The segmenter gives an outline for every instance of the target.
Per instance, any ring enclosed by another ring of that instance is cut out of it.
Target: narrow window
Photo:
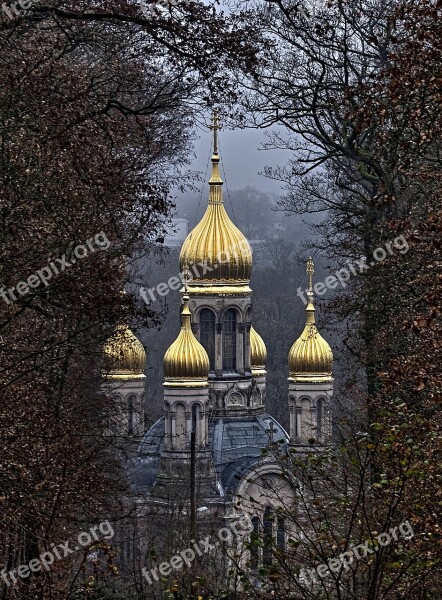
[[[215,314],[209,309],[203,309],[200,314],[200,342],[205,348],[209,358],[210,366],[211,371],[215,369]]]
[[[278,550],[283,551],[285,550],[285,519],[282,517],[278,517],[277,522],[277,546]]]
[[[295,437],[297,438],[301,438],[301,408],[296,408],[295,411]]]
[[[263,562],[264,566],[269,566],[272,561],[272,545],[273,541],[272,537],[273,531],[273,522],[271,518],[271,508],[267,506],[264,512],[263,527],[264,536],[263,543]]]
[[[259,517],[253,517],[252,520],[253,530],[250,537],[250,554],[251,570],[257,570],[259,566]]]
[[[199,410],[200,408],[198,404],[192,404],[192,428],[191,430],[194,434],[194,438],[196,445],[201,444],[201,422],[199,418]]]
[[[234,309],[229,309],[224,313],[223,324],[223,371],[236,371],[236,313]]]
[[[323,432],[323,401],[322,399],[318,399],[316,403],[317,423],[317,438],[318,440],[322,440]]]

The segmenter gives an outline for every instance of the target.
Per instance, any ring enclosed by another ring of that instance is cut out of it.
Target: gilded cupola
[[[311,256],[307,263],[307,271],[309,279],[309,286],[307,293],[308,302],[306,308],[306,323],[303,331],[301,335],[295,342],[291,348],[289,354],[289,364],[290,378],[299,382],[323,382],[332,380],[332,374],[333,356],[332,351],[328,343],[320,334],[316,326],[312,277],[314,270],[314,264]]]
[[[183,297],[183,306],[181,314],[181,329],[179,335],[166,352],[163,362],[166,385],[174,382],[180,385],[186,385],[186,383],[193,386],[198,382],[206,386],[209,372],[209,359],[206,351],[194,335],[191,328],[191,313],[189,305],[189,297],[186,292]]]
[[[262,338],[256,331],[253,327],[251,327],[250,334],[250,350],[251,354],[250,359],[252,374],[259,374],[265,371],[265,365],[267,357],[267,352],[265,344]]]
[[[144,373],[146,362],[146,353],[144,347],[140,341],[128,327],[124,325],[119,325],[114,334],[105,344],[103,351],[104,352],[106,377],[109,379],[137,379],[145,377]]]
[[[246,238],[238,228],[233,224],[226,211],[223,200],[222,189],[223,182],[221,178],[219,168],[220,158],[218,150],[218,140],[219,120],[216,112],[212,118],[212,127],[214,135],[212,162],[212,173],[209,183],[209,197],[208,206],[202,219],[190,233],[183,244],[180,256],[180,262],[181,270],[187,263],[192,270],[192,279],[189,283],[189,288],[212,286],[218,287],[232,286],[233,288],[244,287],[249,291],[248,284],[251,276],[252,262],[252,251]]]

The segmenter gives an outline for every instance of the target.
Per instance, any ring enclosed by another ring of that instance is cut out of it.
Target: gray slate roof
[[[288,443],[288,435],[284,428],[272,417],[266,413],[259,415],[219,417],[209,419],[209,444],[212,450],[213,459],[218,479],[222,486],[224,494],[231,495],[237,488],[242,477],[254,464],[258,463],[261,457],[261,450],[267,447],[271,434],[274,441],[284,444]],[[160,457],[164,444],[165,426],[163,417],[156,422],[144,436],[140,443],[137,458],[133,461],[131,478],[136,492],[141,494],[148,493],[152,487],[157,477],[160,463]],[[273,422],[273,432],[271,433],[271,426]]]

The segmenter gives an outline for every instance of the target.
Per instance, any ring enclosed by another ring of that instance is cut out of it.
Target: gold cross
[[[214,143],[214,148],[213,152],[214,154],[218,154],[218,131],[221,129],[219,117],[219,114],[217,110],[214,110],[211,119],[212,124],[209,127],[209,129],[213,130],[214,140],[213,145]]]
[[[307,272],[309,283],[309,290],[313,289],[313,279],[314,267],[314,263],[312,257],[310,256],[307,262]]]

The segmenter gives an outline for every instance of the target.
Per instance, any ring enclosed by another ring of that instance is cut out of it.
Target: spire
[[[314,267],[314,263],[312,257],[310,256],[307,262],[307,269],[306,269],[309,281],[308,280],[309,286],[309,292],[310,290],[313,294],[313,281]]]
[[[191,330],[191,313],[189,305],[188,285],[188,281],[190,277],[189,267],[187,263],[185,263],[183,268],[182,277],[184,285],[183,306],[181,313],[181,328],[184,330]]]
[[[211,119],[212,125],[209,126],[210,129],[213,130],[213,136],[214,140],[213,145],[213,153],[214,155],[218,155],[218,132],[221,127],[220,126],[219,116],[218,111],[215,110],[212,115]]]
[[[187,261],[185,262],[183,266],[182,274],[182,278],[184,286],[184,294],[188,296],[188,282],[190,278],[190,272]]]
[[[312,257],[310,256],[307,262],[306,270],[307,274],[308,282],[308,286],[307,293],[308,303],[306,307],[307,318],[306,323],[309,324],[315,324],[315,315],[314,298],[313,285],[314,263]]]
[[[223,182],[220,175],[219,168],[220,157],[218,151],[218,133],[220,126],[219,115],[217,111],[214,111],[211,118],[212,123],[209,127],[213,132],[213,153],[211,158],[212,164],[212,173],[209,182],[210,189],[209,196],[209,204],[223,204],[222,187]]]

